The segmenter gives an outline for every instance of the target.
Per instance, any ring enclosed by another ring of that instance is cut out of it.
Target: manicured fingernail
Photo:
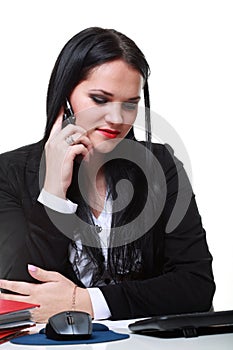
[[[37,269],[37,267],[33,265],[29,264],[28,265],[28,270],[32,272],[35,272]]]

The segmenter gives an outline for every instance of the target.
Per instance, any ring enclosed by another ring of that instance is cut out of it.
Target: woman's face
[[[87,131],[87,135],[92,143],[93,148],[103,153],[110,152],[122,138],[125,138],[132,126],[136,118],[139,101],[143,83],[143,79],[140,73],[122,60],[117,60],[108,62],[94,68],[88,75],[87,79],[78,84],[71,93],[70,100],[73,110],[76,116],[76,125],[80,126]]]

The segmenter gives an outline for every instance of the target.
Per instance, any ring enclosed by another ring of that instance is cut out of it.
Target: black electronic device
[[[229,310],[227,311],[218,311],[191,313],[171,315],[156,316],[137,321],[128,325],[129,329],[133,332],[138,334],[155,336],[160,337],[178,337],[182,336],[187,337],[193,337],[201,335],[215,334],[224,333],[233,333],[233,310]]]
[[[76,311],[65,311],[54,315],[50,317],[46,326],[45,331],[47,338],[58,340],[66,340],[85,339],[89,339],[92,334],[92,321],[91,317],[88,313],[84,312]]]
[[[63,128],[69,124],[75,124],[76,119],[71,105],[68,99],[66,97],[65,101],[64,110],[63,118],[62,127]]]

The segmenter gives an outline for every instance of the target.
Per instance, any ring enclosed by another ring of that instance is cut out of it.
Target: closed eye
[[[136,109],[138,104],[138,102],[123,102],[122,105],[123,109],[130,111],[132,111]]]
[[[108,102],[108,101],[109,100],[102,96],[92,95],[90,96],[93,101],[97,104],[104,104]]]
[[[103,105],[109,102],[109,99],[104,96],[100,95],[95,95],[91,94],[90,97],[95,103],[95,104],[99,105]],[[127,111],[132,111],[136,110],[137,106],[139,101],[125,101],[127,102],[122,102],[122,108]]]

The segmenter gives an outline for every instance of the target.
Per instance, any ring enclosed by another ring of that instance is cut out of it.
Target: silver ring
[[[73,135],[69,135],[65,140],[66,141],[69,146],[70,144],[70,146],[74,144],[75,142],[72,136]]]

